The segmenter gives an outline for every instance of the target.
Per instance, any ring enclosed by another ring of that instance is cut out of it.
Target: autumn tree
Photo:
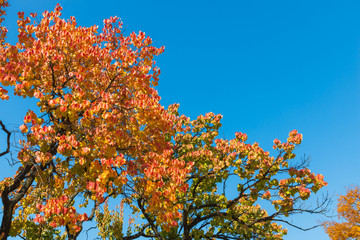
[[[360,238],[360,188],[357,186],[347,190],[347,192],[344,196],[340,196],[338,200],[337,210],[338,214],[338,218],[342,221],[341,222],[329,221],[324,223],[324,227],[326,232],[330,237],[331,239],[335,240],[358,239]]]
[[[19,139],[18,150],[10,148],[10,130],[0,121],[1,129],[6,135],[6,146],[0,157],[7,155],[11,150],[18,155],[15,160],[18,169],[14,176],[4,178],[0,183],[0,189],[3,208],[0,232],[0,239],[6,239],[10,236],[19,236],[25,239],[76,239],[83,230],[85,222],[95,222],[102,239],[135,239],[140,237],[163,239],[280,239],[286,232],[279,223],[286,223],[286,217],[301,212],[317,213],[323,210],[321,205],[312,209],[304,209],[301,203],[325,185],[322,175],[316,175],[302,165],[293,163],[295,147],[302,142],[302,136],[294,129],[285,143],[274,140],[274,148],[279,154],[274,158],[256,143],[246,144],[246,134],[239,133],[231,140],[217,138],[221,116],[210,113],[192,120],[178,113],[178,105],[172,105],[165,109],[159,102],[160,98],[155,88],[158,82],[160,71],[155,65],[154,57],[163,52],[163,48],[153,47],[151,39],[141,32],[125,36],[122,31],[122,24],[117,17],[104,20],[104,28],[78,26],[73,16],[68,21],[61,18],[61,8],[58,4],[54,11],[28,17],[19,12],[18,29],[18,43],[12,44],[5,42],[6,28],[1,26],[0,65],[0,99],[9,100],[7,88],[12,89],[15,95],[36,100],[38,106],[27,112],[20,128],[22,135]],[[143,219],[138,224],[131,220],[132,225],[127,233],[123,233],[124,220],[123,207],[131,209]],[[120,211],[111,210],[108,203],[112,197],[120,203]],[[0,0],[1,16],[5,14],[4,8],[8,5],[7,1]]]
[[[284,223],[303,230],[307,230],[286,221],[287,216],[299,213],[323,213],[328,202],[326,199],[312,209],[303,207],[302,202],[310,197],[311,192],[316,192],[326,184],[322,175],[316,175],[304,166],[305,162],[293,163],[295,156],[293,150],[302,142],[302,135],[295,130],[290,132],[288,139],[283,143],[275,138],[273,147],[279,154],[275,157],[270,156],[269,152],[260,148],[258,143],[246,144],[247,134],[237,133],[234,139],[228,140],[217,139],[221,116],[209,113],[192,121],[184,115],[177,118],[176,124],[182,126],[173,139],[173,157],[193,165],[191,173],[186,178],[186,189],[174,198],[167,198],[167,192],[154,191],[156,183],[163,178],[155,173],[156,169],[148,168],[146,172],[147,182],[143,187],[137,189],[137,195],[132,200],[134,204],[134,212],[138,211],[146,223],[137,228],[137,232],[127,236],[122,239],[133,239],[141,236],[149,238],[165,239],[280,239],[288,231],[280,225]],[[108,219],[102,235],[103,239],[111,238],[117,231],[114,227],[124,216],[119,217],[118,213],[108,211],[100,216]],[[170,208],[175,207],[179,209],[178,217],[168,226],[161,226],[167,217],[147,212],[154,207],[159,208]],[[178,115],[176,104],[169,108],[169,112]]]
[[[31,14],[33,21],[20,12],[18,21],[19,31],[18,42],[14,45],[5,42],[1,47],[0,80],[2,85],[12,87],[15,95],[38,99],[38,111],[29,110],[20,128],[24,135],[20,142],[21,149],[18,153],[19,170],[14,176],[3,180],[0,185],[4,209],[0,233],[4,240],[8,235],[15,236],[23,232],[27,238],[41,229],[48,231],[64,225],[68,239],[75,239],[82,228],[82,223],[93,219],[96,208],[108,198],[117,196],[122,193],[124,187],[141,181],[137,176],[144,172],[147,166],[159,165],[168,170],[162,174],[168,181],[162,184],[161,188],[170,192],[170,197],[182,190],[185,176],[190,170],[190,165],[174,165],[174,160],[170,158],[171,144],[165,139],[174,135],[174,116],[168,113],[159,103],[160,98],[155,89],[160,71],[154,65],[153,57],[163,52],[163,48],[151,47],[151,39],[142,32],[125,37],[120,29],[122,25],[117,16],[104,20],[104,26],[100,34],[97,27],[79,27],[74,17],[66,21],[60,18],[62,8],[58,5],[53,12],[44,12],[41,20],[37,20],[36,14]],[[91,208],[89,213],[79,213],[74,206],[75,198],[82,198],[83,202],[81,206]],[[1,87],[1,99],[8,99],[6,90]],[[166,213],[175,215],[176,209],[166,209]],[[164,224],[172,221],[170,217]],[[178,183],[174,187],[172,182]]]

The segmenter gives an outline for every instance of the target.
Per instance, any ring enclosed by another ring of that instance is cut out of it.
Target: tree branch
[[[7,134],[7,138],[6,143],[7,141],[7,146],[5,151],[0,153],[0,157],[10,152],[10,140],[11,132],[7,130],[5,126],[1,120],[0,121],[0,126],[1,126],[3,131]]]
[[[145,210],[143,205],[142,204],[140,197],[137,201],[138,204],[140,209],[144,215],[146,219],[151,226],[151,227],[155,234],[157,238],[161,239],[159,240],[164,240],[162,236],[159,233],[156,226],[155,226],[154,222],[146,212],[146,210]]]

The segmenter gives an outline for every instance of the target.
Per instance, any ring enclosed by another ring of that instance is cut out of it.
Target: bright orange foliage
[[[0,49],[0,83],[4,86],[12,86],[16,95],[38,99],[39,114],[29,110],[20,129],[26,138],[21,142],[22,148],[19,152],[18,158],[22,165],[17,174],[25,174],[24,180],[31,175],[37,186],[30,184],[25,186],[26,193],[20,201],[8,206],[20,212],[14,220],[11,235],[16,236],[32,214],[36,214],[35,222],[52,226],[67,226],[74,235],[80,228],[78,222],[88,220],[73,207],[75,197],[83,196],[85,203],[84,208],[90,200],[97,206],[110,196],[115,197],[123,193],[124,184],[133,189],[144,188],[145,192],[162,191],[167,192],[167,198],[172,199],[177,191],[184,191],[183,183],[186,175],[191,170],[191,165],[186,166],[181,160],[173,159],[171,145],[167,139],[175,134],[176,130],[173,124],[175,117],[167,112],[159,103],[160,98],[154,88],[157,84],[160,71],[155,65],[154,57],[165,50],[151,46],[152,40],[142,32],[132,33],[127,37],[122,34],[122,24],[117,17],[104,20],[104,27],[100,32],[97,26],[87,27],[77,26],[74,16],[68,20],[60,19],[62,7],[58,4],[53,12],[44,12],[40,22],[35,21],[36,14],[31,14],[31,18],[19,12],[19,42],[13,45],[4,42]],[[163,220],[164,225],[170,224],[176,215],[178,206],[164,209],[153,195],[153,206],[147,210],[165,214],[168,218]],[[0,183],[0,189],[11,198],[15,199],[22,185],[14,182],[15,177]],[[0,86],[0,98],[8,99],[7,91]],[[155,181],[149,183],[150,174]]]
[[[357,186],[347,191],[346,195],[339,197],[337,208],[338,216],[339,219],[344,220],[340,223],[332,221],[324,223],[325,230],[332,240],[337,240],[356,239],[360,239],[360,188]]]

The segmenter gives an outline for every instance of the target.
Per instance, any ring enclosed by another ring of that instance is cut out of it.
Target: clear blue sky
[[[193,118],[207,112],[221,113],[224,117],[220,136],[231,139],[236,131],[247,132],[250,142],[258,141],[265,149],[270,149],[274,138],[285,139],[289,131],[297,128],[304,136],[304,142],[297,153],[311,155],[312,161],[310,169],[317,173],[322,173],[329,184],[326,190],[336,199],[337,194],[344,194],[344,187],[360,183],[359,145],[360,127],[360,70],[360,1],[354,0],[343,1],[317,0],[290,1],[286,0],[229,1],[196,0],[168,1],[140,0],[135,1],[109,0],[96,1],[90,0],[40,0],[34,1],[22,0],[10,1],[12,6],[8,9],[6,25],[9,30],[9,41],[14,42],[17,34],[16,21],[18,11],[41,13],[45,10],[52,10],[58,1],[63,7],[63,17],[75,16],[80,25],[102,25],[102,19],[117,15],[123,20],[126,32],[143,31],[153,39],[156,46],[165,46],[165,53],[157,58],[157,62],[162,71],[158,88],[163,104],[180,103],[181,112]],[[0,119],[7,123],[20,124],[27,107],[14,100],[0,105]],[[303,232],[290,228],[287,240],[310,239],[329,239],[321,229]],[[306,227],[323,220],[322,216],[293,217],[293,222]],[[1,176],[7,173],[1,172]]]

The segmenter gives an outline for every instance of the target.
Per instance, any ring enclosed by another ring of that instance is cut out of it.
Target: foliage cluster
[[[332,240],[358,239],[360,239],[360,187],[356,186],[347,191],[347,192],[344,196],[340,196],[338,201],[337,210],[339,219],[344,220],[340,223],[333,221],[329,221],[324,223],[324,227],[326,232]]]

